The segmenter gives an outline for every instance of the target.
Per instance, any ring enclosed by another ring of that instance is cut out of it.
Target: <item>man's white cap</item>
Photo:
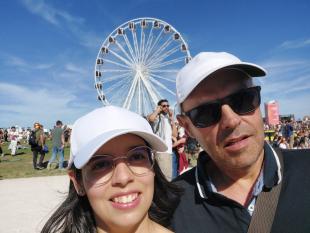
[[[87,163],[99,148],[110,140],[118,136],[129,133],[137,135],[143,139],[156,151],[163,152],[167,150],[167,147],[163,140],[153,133],[151,126],[144,118],[137,114],[116,106],[106,106],[94,110],[78,119],[73,126],[71,136],[71,146],[69,163],[68,167],[69,169],[74,162],[75,167],[80,169]]]
[[[257,77],[266,75],[266,71],[261,67],[257,65],[251,63],[243,62],[240,59],[233,55],[225,52],[202,52],[197,55],[177,73],[176,83],[177,105],[181,104],[189,95],[199,83],[213,73],[223,68],[235,68],[241,70],[246,73],[251,77]]]

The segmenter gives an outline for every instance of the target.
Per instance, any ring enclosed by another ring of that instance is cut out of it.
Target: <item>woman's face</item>
[[[116,160],[115,159],[126,156],[133,149],[140,146],[146,146],[145,142],[138,136],[131,134],[125,134],[117,137],[109,141],[100,148],[95,154],[98,155],[109,155],[114,158],[115,164],[114,170],[110,179],[104,182],[102,182],[105,173],[95,179],[89,179],[91,173],[95,171],[97,160],[103,158],[98,156],[92,158],[85,167],[82,168],[82,180],[85,191],[94,213],[97,227],[102,230],[107,231],[115,230],[123,228],[129,229],[137,226],[142,222],[148,220],[148,211],[152,202],[154,190],[154,173],[152,169],[140,176],[133,174],[123,158]],[[97,167],[106,166],[103,160]],[[133,159],[139,159],[138,157]]]

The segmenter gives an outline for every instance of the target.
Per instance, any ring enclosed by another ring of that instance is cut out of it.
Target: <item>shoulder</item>
[[[301,164],[306,162],[310,162],[310,149],[289,149],[287,150],[281,150],[283,157],[285,163],[299,163]],[[304,164],[307,165],[309,164]]]
[[[293,177],[302,179],[304,178],[301,178],[306,176],[306,174],[310,174],[309,163],[310,165],[310,149],[289,149],[291,150],[285,149],[287,150],[281,150],[281,151],[283,158],[284,173],[284,177],[289,177],[293,178]]]
[[[196,167],[195,167],[191,169],[178,176],[173,182],[180,186],[184,187],[193,186],[194,186],[196,182],[195,179],[195,173]]]
[[[173,182],[174,183],[179,187],[182,188],[183,193],[181,197],[181,202],[187,202],[187,200],[194,200],[195,195],[196,191],[195,192],[197,185],[195,174],[196,172],[196,167],[194,167],[176,178]]]

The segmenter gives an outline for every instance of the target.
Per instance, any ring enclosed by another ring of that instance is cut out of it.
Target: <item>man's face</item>
[[[160,104],[162,111],[162,112],[167,113],[169,113],[169,103],[167,102],[163,102]]]
[[[205,151],[209,154],[218,167],[224,169],[231,169],[250,168],[258,159],[263,153],[264,136],[263,129],[263,122],[259,107],[253,112],[243,115],[239,115],[232,110],[230,106],[224,104],[221,108],[221,117],[219,122],[205,128],[196,128],[188,117],[184,115],[178,117],[180,122],[192,137],[196,138]],[[225,97],[239,90],[251,86],[251,80],[241,71],[230,69],[224,69],[216,72],[200,83],[182,104],[182,111],[186,112],[204,103]]]

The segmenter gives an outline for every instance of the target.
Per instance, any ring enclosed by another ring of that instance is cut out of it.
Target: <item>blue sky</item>
[[[97,94],[94,88],[94,67],[97,54],[104,40],[116,27],[129,20],[140,17],[155,17],[168,22],[180,32],[188,44],[191,54],[195,55],[201,51],[226,51],[234,54],[245,61],[256,63],[267,69],[269,75],[261,80],[263,101],[276,100],[280,103],[280,114],[294,113],[297,119],[310,114],[310,6],[309,0],[269,1],[265,0],[255,1],[238,0],[232,1],[180,1],[160,0],[156,1],[142,0],[114,1],[92,0],[56,0],[52,1],[32,0],[23,0],[17,1],[1,0],[0,8],[0,127],[8,127],[12,125],[32,126],[33,122],[38,121],[48,128],[52,127],[59,118],[66,124],[72,124],[78,117],[91,110],[102,105],[96,98]]]

